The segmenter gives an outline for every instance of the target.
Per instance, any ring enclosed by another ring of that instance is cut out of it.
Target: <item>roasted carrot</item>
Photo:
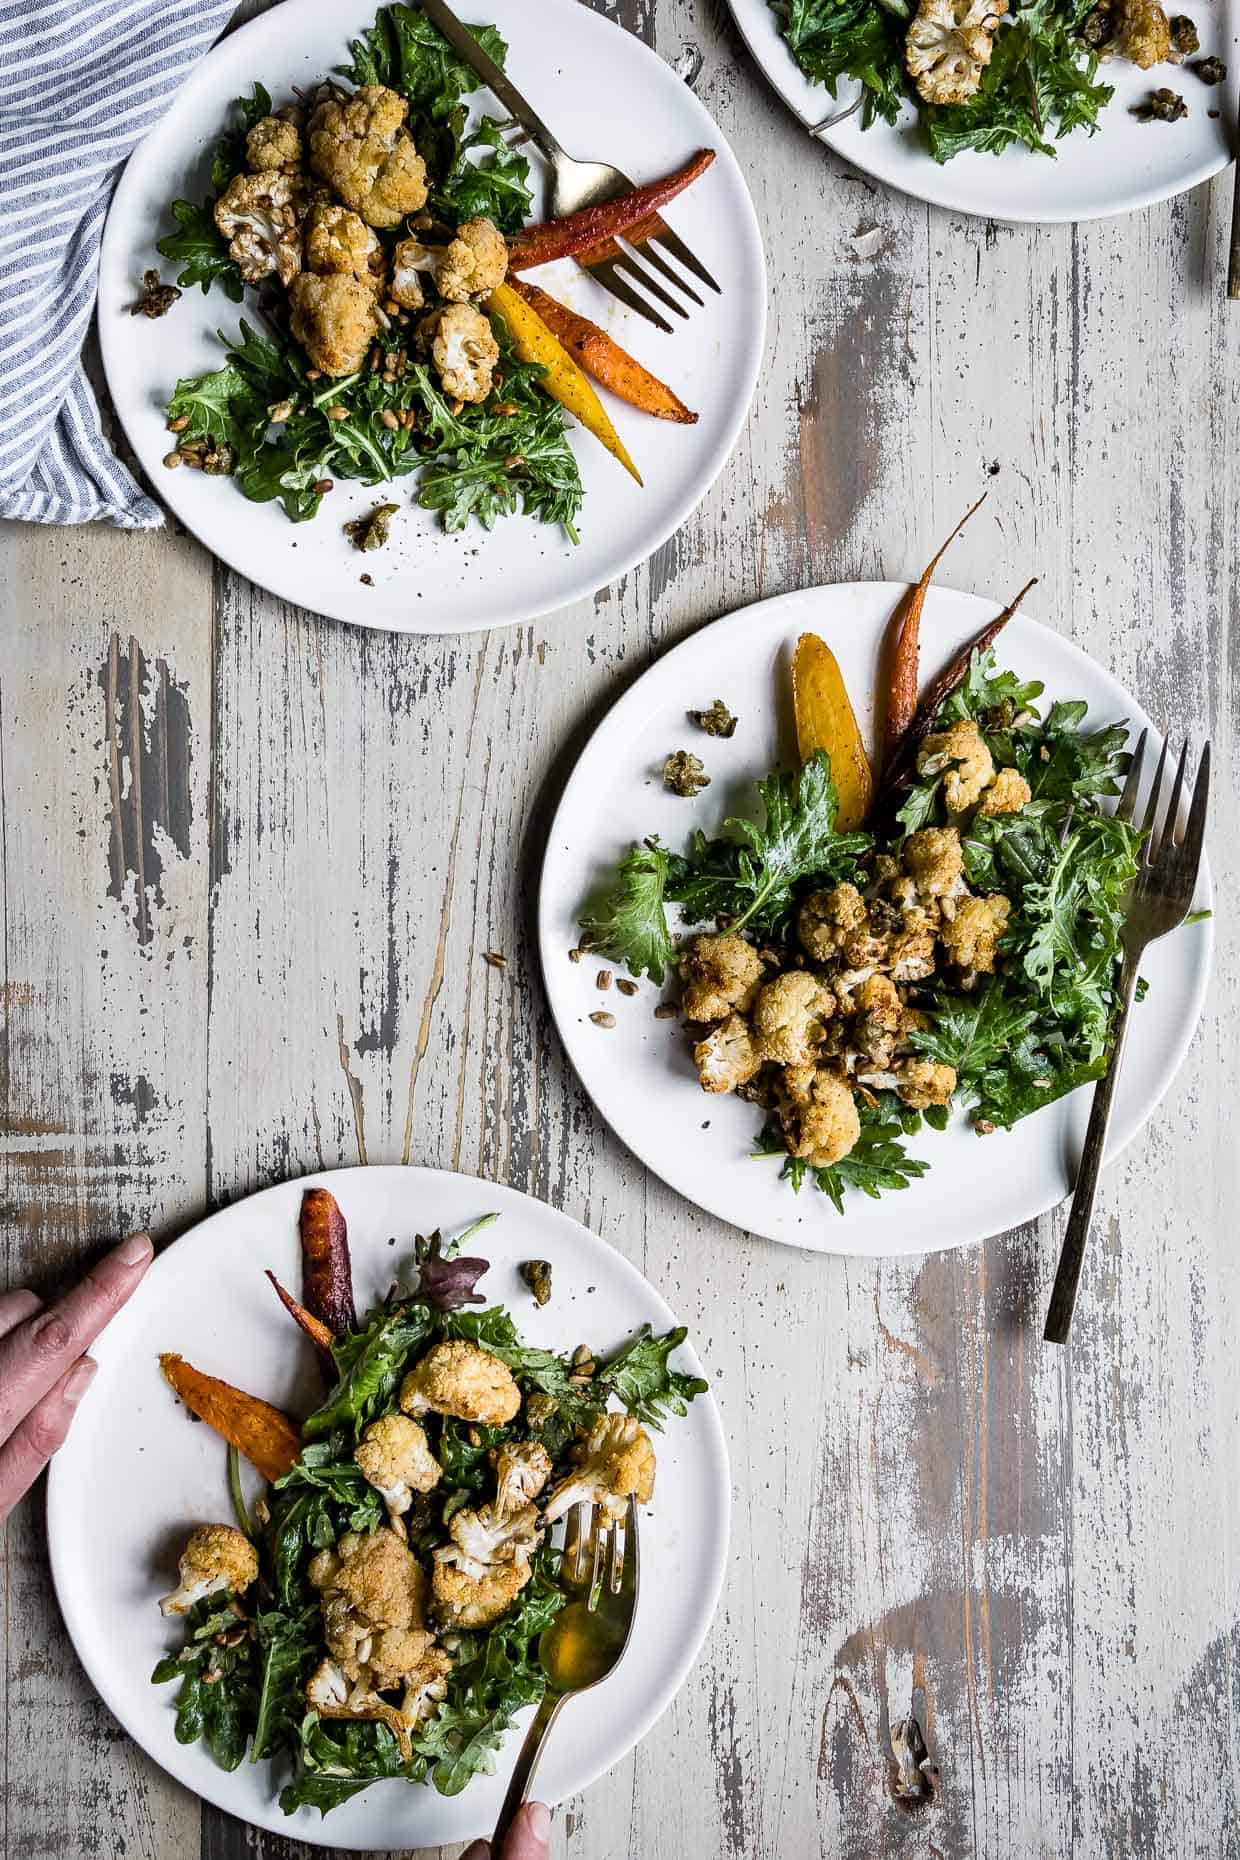
[[[917,583],[899,602],[891,624],[895,645],[889,682],[884,759],[885,767],[891,764],[917,709],[919,682],[919,630],[926,597],[934,571],[948,547],[987,497],[983,496],[969,509],[927,565]]]
[[[331,1353],[333,1334],[329,1327],[294,1298],[280,1282],[269,1268],[265,1273],[286,1310],[314,1345],[325,1368],[334,1375],[334,1359]]]
[[[596,324],[567,307],[536,286],[515,278],[510,287],[534,310],[580,367],[621,399],[654,416],[684,424],[697,423],[698,415],[687,408],[668,386],[648,371]]]
[[[509,271],[524,271],[563,257],[573,257],[635,227],[640,222],[655,214],[705,172],[715,159],[714,150],[704,148],[673,173],[607,201],[561,218],[523,228],[510,242]]]
[[[300,1236],[303,1258],[303,1294],[306,1306],[337,1337],[357,1328],[346,1221],[334,1196],[326,1188],[316,1187],[304,1191],[300,1214]]]
[[[283,1412],[264,1401],[200,1371],[173,1352],[160,1355],[161,1368],[167,1381],[186,1406],[247,1458],[268,1480],[274,1481],[290,1469],[301,1450],[300,1432]]]
[[[1037,584],[1038,577],[1032,577],[1003,611],[984,627],[948,663],[930,685],[901,741],[897,754],[884,773],[882,799],[886,799],[895,791],[906,786],[911,777],[917,750],[931,731],[937,715],[943,704],[961,684],[967,673],[973,654],[986,652],[1017,611],[1029,590]]]
[[[503,283],[490,293],[485,304],[503,318],[516,353],[524,361],[536,364],[544,371],[539,385],[583,424],[641,486],[641,476],[590,382],[536,310],[524,299],[514,283]]]
[[[864,824],[872,803],[874,782],[861,734],[837,660],[823,640],[808,632],[800,637],[792,661],[793,702],[799,757],[804,764],[818,749],[828,753],[838,798],[836,825],[838,832],[852,831]]]

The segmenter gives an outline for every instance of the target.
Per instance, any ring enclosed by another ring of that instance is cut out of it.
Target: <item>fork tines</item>
[[[627,1525],[625,1521],[614,1522],[606,1518],[599,1507],[583,1502],[573,1508],[568,1520],[564,1550],[564,1572],[571,1586],[588,1590],[587,1606],[592,1610],[597,1607],[605,1586],[613,1595],[620,1594],[626,1561]]]

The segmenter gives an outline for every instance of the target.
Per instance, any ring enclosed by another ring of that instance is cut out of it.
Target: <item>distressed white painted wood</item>
[[[581,1860],[875,1860],[876,1856],[1234,1855],[1240,1811],[1236,1304],[1234,1095],[1238,961],[1233,608],[1240,327],[1221,294],[1229,182],[1115,224],[1037,231],[966,222],[880,192],[807,141],[747,65],[718,0],[621,0],[620,16],[672,58],[690,41],[705,54],[699,90],[735,146],[770,230],[771,348],[750,423],[718,486],[677,538],[627,581],[535,627],[461,641],[370,637],[293,612],[209,563],[187,538],[16,530],[7,534],[1,732],[6,1279],[48,1286],[114,1232],[143,1221],[169,1237],[211,1203],[310,1166],[407,1158],[505,1179],[565,1206],[640,1264],[684,1314],[714,1372],[732,1441],[738,1495],[731,1579],[705,1656],[663,1724],[628,1761],[562,1815],[557,1850]],[[1217,978],[1191,1059],[1144,1139],[1107,1176],[1071,1355],[1045,1351],[1039,1333],[1062,1220],[1057,1215],[963,1255],[876,1265],[802,1256],[723,1229],[650,1180],[593,1116],[550,1032],[529,934],[542,832],[575,748],[613,694],[666,645],[739,602],[830,578],[913,573],[984,480],[992,501],[952,551],[948,579],[996,595],[1040,573],[1038,611],[1108,663],[1178,730],[1212,734],[1219,765],[1211,846],[1222,903]],[[302,1853],[200,1809],[126,1742],[78,1673],[47,1589],[37,1506],[9,1525],[2,1564],[5,1860]],[[912,1816],[892,1799],[890,1725],[916,1707],[942,1780],[932,1806]],[[872,258],[852,242],[873,227],[883,236]]]

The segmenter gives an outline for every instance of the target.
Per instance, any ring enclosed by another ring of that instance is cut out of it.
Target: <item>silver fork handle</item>
[[[1044,1335],[1046,1341],[1061,1344],[1067,1342],[1093,1211],[1098,1180],[1102,1167],[1114,1096],[1120,1074],[1130,1012],[1139,974],[1139,954],[1126,955],[1121,976],[1121,1002],[1116,1022],[1113,1047],[1108,1068],[1095,1085],[1092,1107],[1073,1198],[1048,1312]]]
[[[551,161],[564,153],[556,138],[495,62],[442,0],[422,0],[422,10],[462,59],[492,92],[512,118],[521,123],[546,157]]]
[[[547,1690],[528,1730],[516,1762],[492,1838],[492,1860],[499,1860],[503,1843],[519,1810],[530,1794],[536,1769],[547,1737],[568,1695]]]

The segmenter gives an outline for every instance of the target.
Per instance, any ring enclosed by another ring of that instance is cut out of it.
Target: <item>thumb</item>
[[[549,1860],[551,1819],[550,1809],[543,1802],[533,1801],[523,1805],[514,1821],[510,1832],[498,1860]]]

